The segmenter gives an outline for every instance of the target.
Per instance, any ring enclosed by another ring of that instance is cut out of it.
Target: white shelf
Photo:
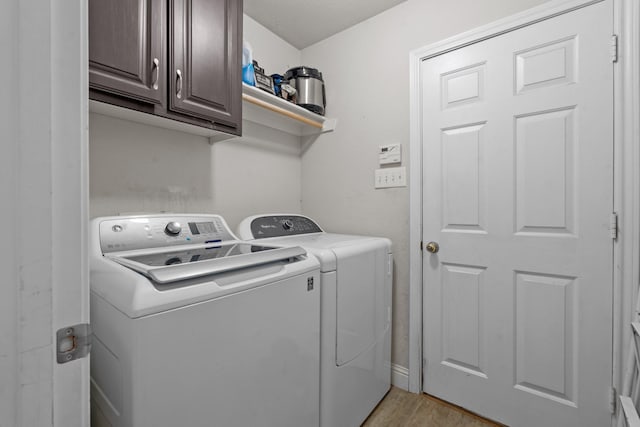
[[[257,88],[243,84],[243,119],[264,126],[281,131],[296,137],[316,135],[335,130],[337,120],[324,117]],[[213,142],[236,138],[237,136],[193,125],[175,120],[101,102],[90,99],[89,108],[91,112],[149,125],[183,132],[208,137]]]
[[[260,89],[243,83],[243,119],[252,122],[265,126],[283,131],[296,136],[302,136],[313,135],[333,131],[337,125],[337,120],[324,117]]]

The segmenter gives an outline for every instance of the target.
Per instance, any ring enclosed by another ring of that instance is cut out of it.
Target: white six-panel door
[[[613,68],[610,52],[613,18],[611,1],[604,1],[425,60],[421,65],[423,166],[423,241],[439,243],[440,252],[424,254],[424,391],[511,426],[585,427],[610,425],[609,398],[612,370],[612,240],[609,228],[613,204]]]

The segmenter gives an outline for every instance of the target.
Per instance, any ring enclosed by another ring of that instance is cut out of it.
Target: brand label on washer
[[[308,291],[312,291],[314,287],[314,279],[313,277],[309,277],[307,280],[307,289]]]

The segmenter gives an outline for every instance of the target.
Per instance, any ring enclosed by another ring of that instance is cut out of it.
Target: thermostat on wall
[[[390,145],[379,146],[379,165],[393,164],[397,164],[401,163],[402,156],[401,155],[401,144],[388,144]]]

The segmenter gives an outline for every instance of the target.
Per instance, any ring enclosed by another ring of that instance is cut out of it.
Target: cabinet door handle
[[[159,61],[158,57],[153,59],[152,78],[152,87],[154,90],[158,90],[159,69]]]
[[[178,99],[181,99],[182,95],[182,73],[180,69],[177,69],[176,74],[177,74],[176,87],[176,95]]]

